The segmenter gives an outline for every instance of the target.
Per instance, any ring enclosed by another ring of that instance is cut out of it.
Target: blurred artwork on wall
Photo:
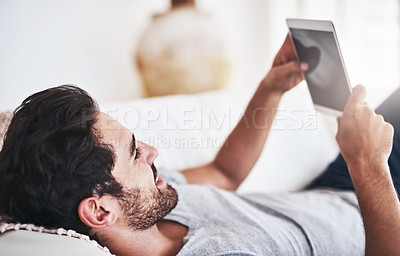
[[[210,90],[226,88],[228,82],[231,66],[229,51],[226,46],[224,34],[218,22],[212,15],[196,9],[194,0],[172,0],[170,10],[166,13],[154,15],[151,24],[144,32],[140,40],[136,55],[136,62],[143,81],[144,86],[148,96],[158,96],[172,94],[176,94],[195,93]]]

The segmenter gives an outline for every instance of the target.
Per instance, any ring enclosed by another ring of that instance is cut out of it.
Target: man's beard
[[[149,228],[165,216],[176,206],[178,199],[178,195],[175,189],[168,184],[166,188],[154,190],[145,190],[137,188],[133,189],[129,189],[123,188],[122,196],[118,196],[118,200],[129,226],[134,230],[144,230]],[[157,170],[153,163],[152,167],[155,178],[157,174]]]

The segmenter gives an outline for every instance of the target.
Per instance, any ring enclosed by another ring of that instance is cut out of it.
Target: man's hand
[[[336,138],[341,152],[346,162],[349,167],[354,166],[362,167],[362,165],[387,163],[392,148],[393,134],[393,128],[389,123],[385,122],[381,115],[376,115],[365,101],[366,90],[364,86],[358,85],[354,89],[348,100],[341,118],[338,118],[338,131]],[[364,173],[351,173],[352,178],[356,178]],[[362,172],[366,168],[349,168],[350,172],[354,169]]]
[[[261,88],[265,88],[273,92],[277,92],[281,94],[289,90],[299,83],[304,79],[302,73],[308,69],[308,63],[299,63],[296,56],[295,51],[290,38],[288,34],[286,38],[274,60],[271,70],[263,80],[260,85]]]
[[[280,49],[276,55],[274,59],[272,67],[280,66],[293,61],[297,61],[297,59],[293,45],[289,35],[289,33],[286,37],[284,42]]]
[[[393,135],[394,131],[392,126],[384,121],[382,116],[376,114],[365,102],[366,89],[360,85],[355,87],[345,107],[342,117],[338,119],[338,132],[336,138],[343,156],[347,164],[348,168],[357,196],[364,225],[366,237],[366,248],[365,255],[400,255],[400,206],[397,194],[391,178],[388,160],[392,147]]]

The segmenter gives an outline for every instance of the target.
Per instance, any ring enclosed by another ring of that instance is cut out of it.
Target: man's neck
[[[133,231],[128,227],[117,226],[108,228],[99,236],[103,238],[102,244],[108,247],[111,252],[119,256],[128,256],[139,255],[143,256],[150,255],[176,255],[181,249],[183,245],[183,239],[186,235],[188,230],[187,227],[172,221],[159,221],[155,226],[143,231]]]

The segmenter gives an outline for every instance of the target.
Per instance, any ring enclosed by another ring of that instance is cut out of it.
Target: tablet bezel
[[[352,90],[348,76],[344,61],[340,47],[337,37],[335,29],[332,21],[324,20],[319,20],[297,19],[286,19],[286,22],[289,29],[290,38],[292,41],[293,46],[294,44],[290,29],[304,29],[311,30],[328,32],[332,32],[335,40],[335,44],[339,53],[340,61],[344,71],[348,89],[350,94]],[[325,106],[317,104],[313,102],[316,109],[321,112],[336,116],[342,116],[342,111]],[[297,50],[295,49],[297,59],[299,59],[297,54]]]

